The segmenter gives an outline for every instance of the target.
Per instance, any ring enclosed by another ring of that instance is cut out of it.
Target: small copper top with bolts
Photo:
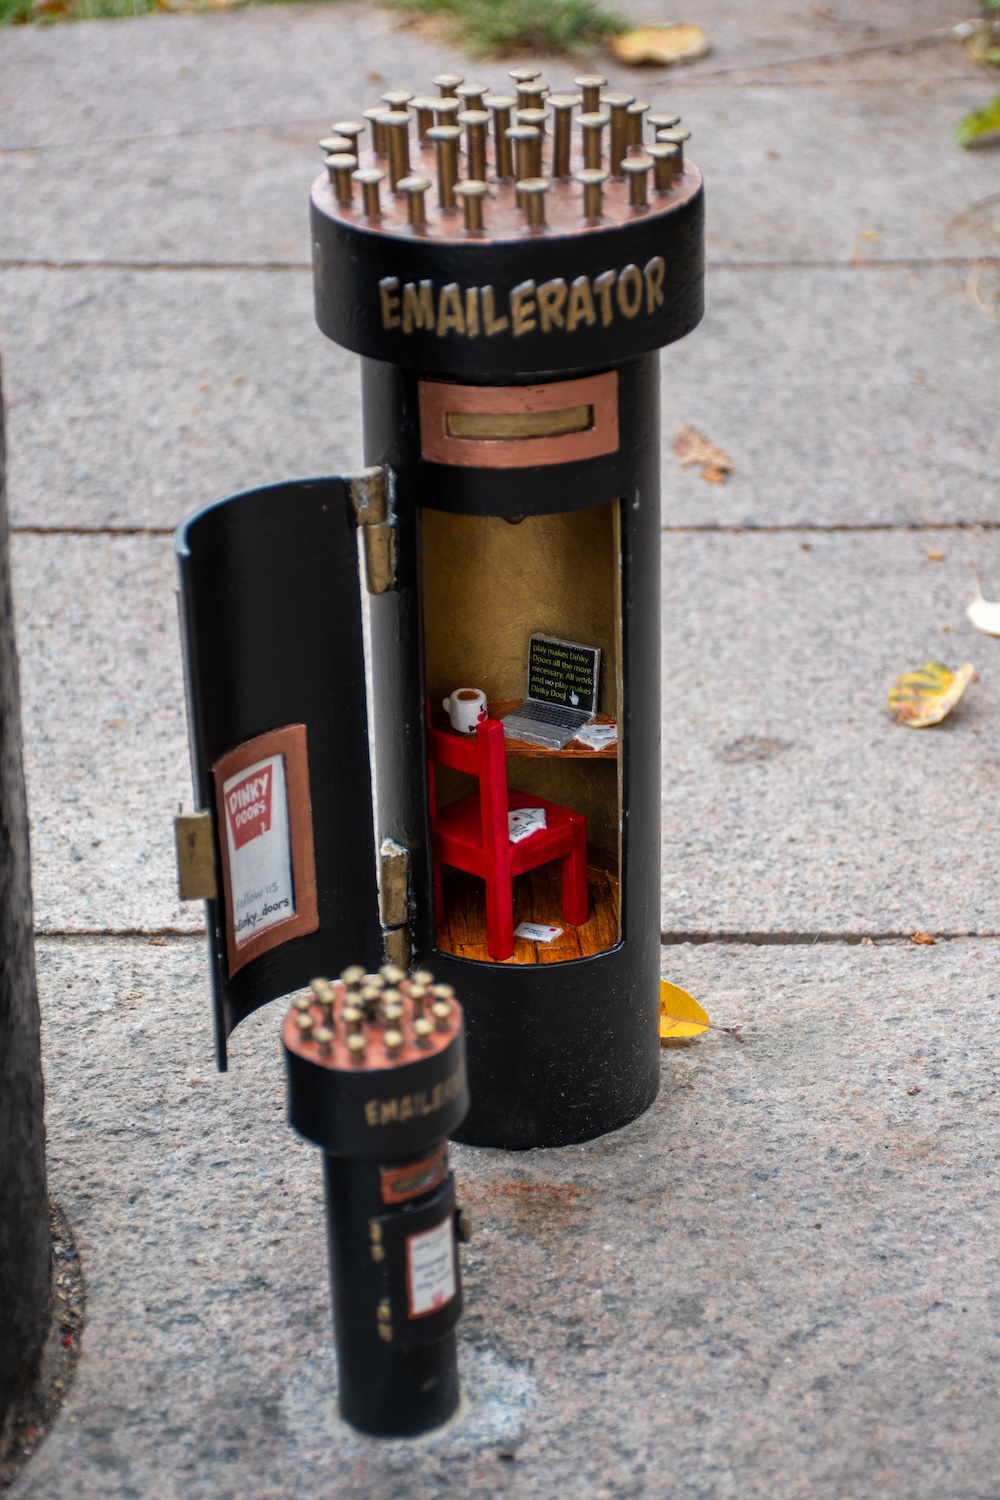
[[[422,982],[393,965],[385,965],[378,976],[368,975],[358,967],[347,971],[351,982],[314,979],[308,993],[295,996],[287,1013],[283,1033],[285,1045],[303,1059],[336,1070],[376,1070],[424,1057],[449,1045],[462,1021],[451,986],[433,984],[433,975],[421,970]],[[374,1005],[369,1004],[369,996],[379,997]],[[381,983],[364,983],[376,979]]]
[[[512,92],[493,92],[486,82],[465,81],[456,73],[442,73],[433,80],[438,93],[413,94],[398,87],[385,90],[378,104],[360,112],[358,118],[337,121],[321,145],[339,147],[324,156],[331,188],[328,200],[334,214],[384,236],[407,232],[429,243],[438,238],[484,243],[543,233],[549,238],[586,227],[614,229],[648,215],[670,214],[700,192],[700,174],[684,172],[684,144],[689,135],[675,114],[653,109],[630,93],[609,87],[601,74],[582,74],[574,80],[576,92],[550,92],[535,64],[511,69]]]

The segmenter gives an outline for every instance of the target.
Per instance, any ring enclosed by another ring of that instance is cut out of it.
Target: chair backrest
[[[497,720],[486,719],[478,725],[475,738],[427,727],[427,750],[430,785],[432,822],[436,812],[434,765],[440,764],[476,777],[479,781],[483,839],[484,847],[506,848],[509,844],[507,783],[503,725]]]

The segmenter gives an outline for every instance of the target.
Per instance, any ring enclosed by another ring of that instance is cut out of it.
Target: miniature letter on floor
[[[514,930],[514,936],[531,941],[549,943],[562,934],[562,928],[554,926],[529,922],[523,922]]]

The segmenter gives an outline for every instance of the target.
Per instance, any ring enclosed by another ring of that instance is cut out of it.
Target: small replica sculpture
[[[193,516],[177,532],[197,813],[177,827],[185,894],[208,897],[220,1067],[232,1027],[259,1005],[355,960],[429,969],[464,996],[471,1106],[458,1138],[513,1149],[581,1141],[624,1124],[648,1106],[658,1090],[659,844],[659,348],[688,334],[703,314],[703,187],[677,122],[588,75],[575,95],[549,94],[536,69],[519,68],[511,96],[441,75],[436,98],[394,92],[323,142],[326,169],[311,190],[316,319],[325,335],[361,356],[366,470],[349,478],[296,481],[235,496]],[[356,532],[362,534],[370,612],[379,834],[373,837]],[[568,737],[524,734],[525,708],[537,719],[580,710]]]
[[[291,1125],[324,1151],[329,1253],[342,1416],[362,1431],[381,1436],[410,1436],[440,1425],[455,1412],[459,1398],[455,1331],[462,1305],[456,1237],[468,1238],[468,1217],[456,1209],[454,1179],[449,1169],[447,1139],[468,1110],[461,1009],[448,985],[435,984],[429,971],[409,976],[388,964],[376,976],[351,966],[336,984],[314,979],[310,994],[296,997],[283,1026]]]

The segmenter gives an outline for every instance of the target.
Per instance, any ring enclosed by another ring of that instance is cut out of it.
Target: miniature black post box
[[[342,121],[311,201],[316,317],[325,335],[361,356],[365,471],[351,479],[293,483],[232,498],[197,514],[178,532],[195,778],[220,894],[210,905],[220,1064],[229,1030],[254,1007],[360,955],[428,968],[463,995],[471,1108],[458,1138],[512,1149],[578,1142],[626,1123],[650,1104],[658,1087],[659,828],[659,349],[691,331],[702,316],[703,206],[701,174],[684,155],[685,130],[593,77],[577,80],[579,95],[550,95],[526,68],[515,71],[516,95],[494,95],[450,75],[436,80],[441,97],[390,96],[360,122]],[[355,526],[363,537],[370,620],[378,832],[373,841]],[[575,707],[582,726],[550,743],[503,721],[529,713],[544,723]],[[250,829],[282,827],[281,858],[269,865]],[[181,833],[196,858],[198,828]]]

